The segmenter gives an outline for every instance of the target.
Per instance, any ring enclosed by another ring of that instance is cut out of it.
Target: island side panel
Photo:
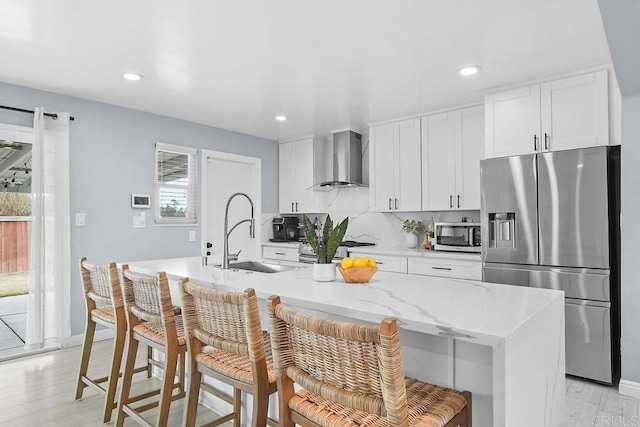
[[[464,391],[470,391],[472,395],[472,408],[473,424],[477,426],[494,426],[493,411],[494,394],[493,379],[493,349],[489,346],[458,340],[454,340],[454,380],[453,389]]]
[[[507,338],[504,353],[497,358],[504,358],[504,371],[497,366],[494,358],[495,371],[504,382],[497,382],[497,386],[504,386],[504,408],[493,407],[495,412],[504,413],[504,424],[496,422],[496,425],[537,427],[544,426],[565,426],[565,342],[564,297],[558,297],[537,313],[527,322]]]

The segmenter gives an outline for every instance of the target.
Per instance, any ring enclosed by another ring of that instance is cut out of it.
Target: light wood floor
[[[0,426],[7,427],[62,426],[66,427],[79,426],[101,426],[104,397],[86,387],[82,400],[74,401],[77,376],[81,352],[81,346],[66,349],[0,363]],[[112,339],[95,343],[93,349],[89,367],[89,376],[104,376],[108,370],[112,348]],[[147,379],[144,373],[134,375],[133,393],[158,389],[161,382],[155,378]],[[169,420],[169,426],[178,426],[182,424],[184,398],[172,402]],[[199,406],[197,423],[200,425],[214,419],[216,415],[206,408]],[[157,409],[151,409],[142,415],[153,424],[156,419]],[[143,365],[146,354],[146,346],[140,346],[137,366]],[[127,418],[124,426],[134,426],[138,424]],[[111,423],[107,424],[113,425],[117,415],[114,409]],[[224,424],[225,427],[233,424]]]
[[[0,412],[0,426],[20,427],[25,426],[101,426],[102,396],[87,388],[82,400],[74,401],[75,387],[81,347],[72,348],[0,363],[0,401],[2,405]],[[566,403],[567,423],[569,427],[598,426],[640,426],[638,400],[619,395],[616,389],[567,377],[566,386]],[[112,340],[95,343],[89,370],[100,375],[106,372],[111,352]],[[184,398],[172,403],[169,426],[181,426]],[[136,390],[140,391],[158,388],[160,382],[154,379],[148,380],[144,374],[137,374],[134,379]],[[215,418],[215,414],[200,405],[198,413],[198,425]],[[144,413],[148,420],[155,422],[156,409]],[[146,348],[142,346],[138,358],[143,362]],[[126,419],[125,426],[136,425],[132,420]]]

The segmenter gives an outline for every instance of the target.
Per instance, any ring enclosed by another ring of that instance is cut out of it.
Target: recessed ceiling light
[[[144,79],[144,77],[142,74],[136,73],[132,73],[128,72],[122,74],[122,78],[132,81],[139,81]]]
[[[459,69],[458,68],[458,73],[463,76],[468,76],[473,75],[477,73],[482,69],[478,66],[472,65],[474,66],[466,66]]]
[[[288,118],[286,116],[282,115],[277,115],[279,116],[275,116],[275,120],[280,121],[286,121]]]

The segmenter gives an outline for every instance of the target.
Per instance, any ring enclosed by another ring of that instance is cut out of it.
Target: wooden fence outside
[[[30,265],[30,229],[31,222],[29,218],[19,217],[0,217],[0,274],[22,272],[29,271]]]

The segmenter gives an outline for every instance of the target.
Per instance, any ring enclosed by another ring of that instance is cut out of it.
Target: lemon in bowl
[[[378,269],[377,264],[372,258],[366,257],[358,257],[354,258],[343,258],[338,268],[346,283],[364,283],[368,282]]]

